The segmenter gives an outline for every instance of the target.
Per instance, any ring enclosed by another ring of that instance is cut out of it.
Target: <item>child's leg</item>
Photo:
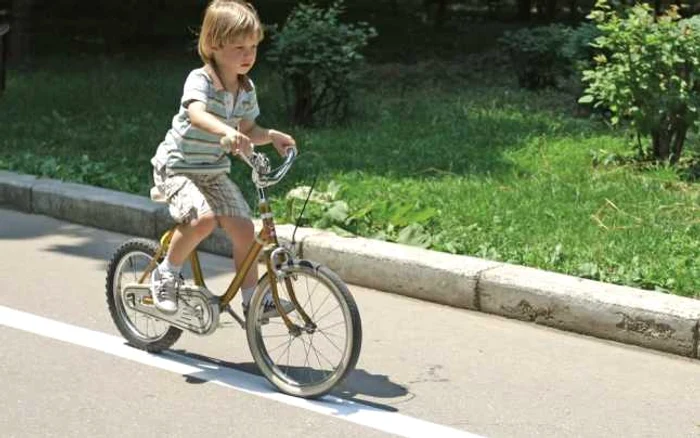
[[[251,245],[254,241],[255,235],[254,225],[250,219],[238,217],[221,216],[217,216],[220,224],[230,238],[233,243],[233,256],[237,272],[238,272],[246,256]],[[258,277],[258,268],[257,263],[253,263],[244,280],[241,287],[243,307],[246,313],[251,298],[254,292]],[[268,293],[263,302],[265,311],[262,316],[267,318],[278,317],[279,313],[272,299],[271,294]],[[285,314],[294,310],[294,304],[290,301],[280,298],[280,301]]]
[[[246,256],[255,238],[254,226],[250,218],[250,209],[239,188],[225,174],[221,174],[211,183],[216,190],[211,193],[212,203],[212,208],[215,213],[219,223],[233,243],[233,257],[236,270],[239,273]],[[254,292],[258,277],[258,268],[257,263],[253,263],[242,283],[241,287],[243,306],[247,307]]]
[[[182,224],[178,225],[170,243],[166,259],[172,266],[182,266],[191,252],[196,248],[198,244],[213,232],[217,225],[216,218],[212,212],[196,219],[187,224]]]
[[[233,243],[233,256],[236,270],[238,271],[242,264],[254,239],[254,226],[252,221],[247,218],[219,216],[218,219],[222,227]],[[258,274],[257,263],[254,263],[244,279],[241,288],[244,289],[253,287],[257,284]]]
[[[177,300],[177,286],[180,280],[180,271],[187,257],[203,239],[207,237],[216,227],[216,217],[210,213],[193,220],[188,224],[182,224],[177,227],[169,245],[168,252],[163,262],[152,271],[151,278],[152,294],[156,307],[165,313],[175,313],[178,307]]]
[[[201,179],[194,176],[178,175],[168,176],[163,171],[154,173],[154,182],[159,191],[168,199],[170,213],[175,220],[182,223],[178,225],[171,240],[167,254],[163,262],[151,274],[151,290],[154,303],[159,310],[168,313],[175,313],[178,307],[177,296],[178,287],[181,281],[180,271],[189,254],[195,249],[197,245],[213,231],[217,224],[215,215],[200,187],[202,183]]]

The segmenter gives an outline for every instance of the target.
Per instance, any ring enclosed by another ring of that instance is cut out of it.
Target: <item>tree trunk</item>
[[[311,126],[313,123],[313,90],[311,82],[308,77],[302,75],[298,75],[292,78],[293,88],[293,94],[294,100],[292,118],[295,124],[303,126]]]
[[[443,27],[446,20],[447,14],[447,6],[448,0],[437,0],[438,6],[437,4],[437,9],[435,19],[435,28],[440,29]]]
[[[569,9],[570,7],[570,15],[569,17],[570,21],[574,23],[578,21],[579,17],[578,16],[578,0],[570,0]]]
[[[675,128],[675,137],[671,149],[671,163],[676,164],[680,160],[685,142],[687,136],[688,128],[684,122],[680,122]]]
[[[0,23],[0,94],[5,90],[6,84],[6,76],[7,62],[9,51],[9,33],[9,24],[2,20]]]
[[[522,21],[529,21],[531,18],[532,0],[518,0],[518,19]]]
[[[653,158],[662,161],[668,160],[670,156],[670,146],[671,140],[667,126],[662,125],[658,130],[652,131],[653,154]]]
[[[31,26],[31,19],[34,0],[13,0],[11,6],[11,15],[10,48],[10,57],[12,61],[28,61],[31,57],[32,46],[31,43],[31,35],[32,31]]]
[[[399,11],[398,0],[390,0],[390,3],[392,11],[394,15],[398,15],[399,13]]]
[[[446,19],[447,15],[447,8],[449,0],[423,0],[423,6],[426,16],[429,21],[432,16],[433,18],[433,24],[436,29],[442,28]],[[435,3],[436,11],[434,15],[431,12]]]
[[[689,0],[688,2],[688,6],[689,6],[686,14],[689,18],[690,17],[694,15],[698,12],[698,5],[696,0]]]
[[[555,17],[557,12],[557,0],[547,0],[546,3],[546,16],[549,21],[553,21]]]

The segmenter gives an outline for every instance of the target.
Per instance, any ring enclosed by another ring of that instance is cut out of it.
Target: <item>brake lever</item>
[[[261,176],[267,175],[271,171],[271,167],[269,159],[263,153],[253,152],[249,159],[251,166],[256,173]]]

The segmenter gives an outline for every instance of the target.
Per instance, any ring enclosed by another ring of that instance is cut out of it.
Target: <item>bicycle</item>
[[[290,148],[281,166],[271,171],[269,160],[262,154],[256,152],[249,158],[240,156],[252,169],[252,178],[257,190],[259,210],[263,225],[241,266],[223,295],[216,295],[207,288],[196,248],[188,257],[193,279],[185,281],[178,290],[178,311],[172,315],[161,313],[154,305],[150,289],[150,274],[167,252],[175,227],[165,232],[158,243],[150,239],[133,238],[123,243],[114,253],[107,269],[106,294],[110,314],[119,331],[132,346],[152,352],[158,352],[171,347],[185,331],[205,336],[213,334],[219,326],[219,318],[224,312],[233,317],[246,332],[250,352],[263,375],[283,393],[304,398],[317,398],[329,392],[354,369],[360,354],[362,335],[360,315],[354,299],[344,282],[328,268],[312,261],[297,259],[292,248],[279,244],[271,208],[264,189],[278,183],[288,172],[297,155],[296,148]],[[244,319],[235,312],[230,304],[236,295],[244,278],[262,252],[266,270],[259,280]],[[274,317],[263,317],[265,296],[271,294],[277,313]],[[283,311],[282,300],[292,302],[293,310],[288,303]],[[330,352],[320,350],[321,346],[329,348]]]

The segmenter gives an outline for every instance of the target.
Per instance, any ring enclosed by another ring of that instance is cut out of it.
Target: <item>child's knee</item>
[[[192,221],[190,224],[197,233],[205,236],[211,234],[215,229],[217,225],[217,221],[215,215],[204,215]]]
[[[221,220],[222,224],[227,232],[233,240],[241,243],[245,243],[253,240],[255,231],[253,222],[250,218],[232,217],[222,217]]]
[[[252,237],[254,234],[255,228],[254,230],[254,225],[251,219],[243,219],[241,223],[242,229],[243,232]]]
[[[237,221],[236,227],[239,238],[247,243],[253,241],[254,237],[254,233],[255,231],[253,222],[249,219],[244,219],[242,218]]]

